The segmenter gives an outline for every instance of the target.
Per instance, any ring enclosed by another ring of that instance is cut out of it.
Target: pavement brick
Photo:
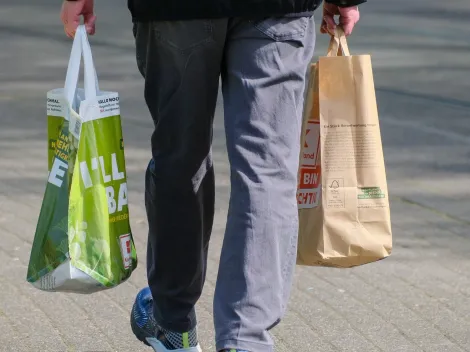
[[[307,279],[298,280],[298,290],[307,294],[308,297],[314,297],[326,301],[331,306],[335,307],[336,311],[362,334],[370,340],[376,342],[377,346],[377,350],[386,351],[390,349],[397,350],[417,350],[417,346],[412,340],[407,338],[397,322],[390,319],[387,311],[395,308],[395,302],[391,302],[386,300],[379,300],[375,289],[367,286],[353,276],[338,275],[337,279],[328,275],[326,279],[322,280],[319,276],[324,277],[317,274],[312,276]]]
[[[0,281],[2,288],[0,295],[1,309],[8,318],[12,326],[12,329],[16,332],[12,335],[26,344],[20,348],[28,347],[30,351],[38,348],[41,350],[65,349],[65,345],[55,327],[45,312],[37,307],[28,295],[26,295],[12,283],[0,275]],[[15,300],[8,299],[8,297],[15,297]]]

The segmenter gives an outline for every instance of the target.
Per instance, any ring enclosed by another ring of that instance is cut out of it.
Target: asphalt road
[[[392,257],[380,263],[349,270],[298,268],[290,311],[284,322],[274,332],[279,351],[362,351],[436,351],[470,351],[470,160],[470,2],[466,0],[393,0],[371,0],[362,8],[362,20],[348,43],[353,54],[372,54],[392,209],[395,249]],[[92,296],[82,296],[41,293],[23,282],[46,177],[46,140],[45,97],[47,91],[63,85],[71,42],[64,36],[59,18],[60,2],[49,0],[2,0],[0,7],[0,239],[0,347],[0,351],[143,351],[148,350],[135,341],[128,326],[128,313],[135,294],[146,282],[143,264],[129,282],[115,289]],[[102,89],[120,91],[129,180],[131,217],[140,257],[145,258],[146,223],[143,202],[144,171],[149,157],[149,140],[152,124],[143,100],[143,83],[135,64],[131,22],[124,0],[98,0],[97,5],[98,22],[97,33],[91,42]],[[211,300],[228,202],[229,183],[220,98],[215,128],[214,152],[217,174],[217,211],[206,290],[199,305],[201,343],[209,351],[213,351]],[[317,55],[325,54],[327,38],[319,36]]]

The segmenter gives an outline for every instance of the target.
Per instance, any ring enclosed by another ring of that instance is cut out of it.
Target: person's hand
[[[65,0],[62,5],[61,18],[64,25],[64,30],[68,37],[73,38],[77,29],[80,24],[80,19],[82,15],[84,18],[84,23],[88,34],[93,35],[95,32],[95,25],[96,17],[94,14],[94,0],[77,0],[71,1]]]
[[[342,26],[346,36],[349,36],[352,32],[354,27],[360,18],[359,8],[357,6],[349,7],[340,7],[336,5],[325,2],[323,12],[323,18],[321,28],[321,33],[328,33],[334,35],[337,24],[335,20],[334,16],[339,15],[339,24]]]

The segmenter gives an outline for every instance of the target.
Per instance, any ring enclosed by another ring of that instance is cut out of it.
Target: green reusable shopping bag
[[[117,93],[99,91],[97,79],[86,31],[80,26],[75,37],[64,89],[56,89],[49,92],[47,100],[48,120],[49,176],[32,248],[27,276],[27,280],[37,288],[47,291],[59,291],[81,293],[90,293],[117,286],[128,278],[138,264],[129,219],[124,149],[120,118],[119,97]],[[76,89],[82,55],[84,60],[85,89]],[[74,112],[78,106],[79,115]]]

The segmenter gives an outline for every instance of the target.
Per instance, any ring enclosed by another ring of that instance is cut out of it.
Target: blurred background
[[[274,332],[278,351],[335,351],[452,352],[470,351],[470,25],[470,2],[466,0],[371,0],[361,7],[362,20],[348,43],[353,54],[372,54],[390,194],[394,235],[394,254],[384,261],[351,270],[298,268],[289,312],[284,322]],[[46,92],[63,85],[72,42],[65,37],[59,16],[60,0],[1,0],[0,5],[0,263],[0,351],[148,351],[143,345],[135,341],[128,325],[129,311],[137,291],[145,285],[144,259],[147,228],[143,201],[144,171],[150,156],[149,145],[152,123],[143,99],[143,82],[136,68],[131,19],[124,0],[97,0],[97,34],[90,39],[102,89],[119,91],[126,150],[131,220],[141,264],[129,282],[113,290],[89,296],[42,293],[25,283],[26,269],[47,175]],[[228,202],[229,184],[220,96],[216,119],[214,149],[217,177],[217,210],[206,289],[198,307],[201,341],[206,351],[214,351],[211,304]],[[328,37],[318,35],[317,56],[326,53]],[[319,11],[316,16],[318,26],[321,17]]]

